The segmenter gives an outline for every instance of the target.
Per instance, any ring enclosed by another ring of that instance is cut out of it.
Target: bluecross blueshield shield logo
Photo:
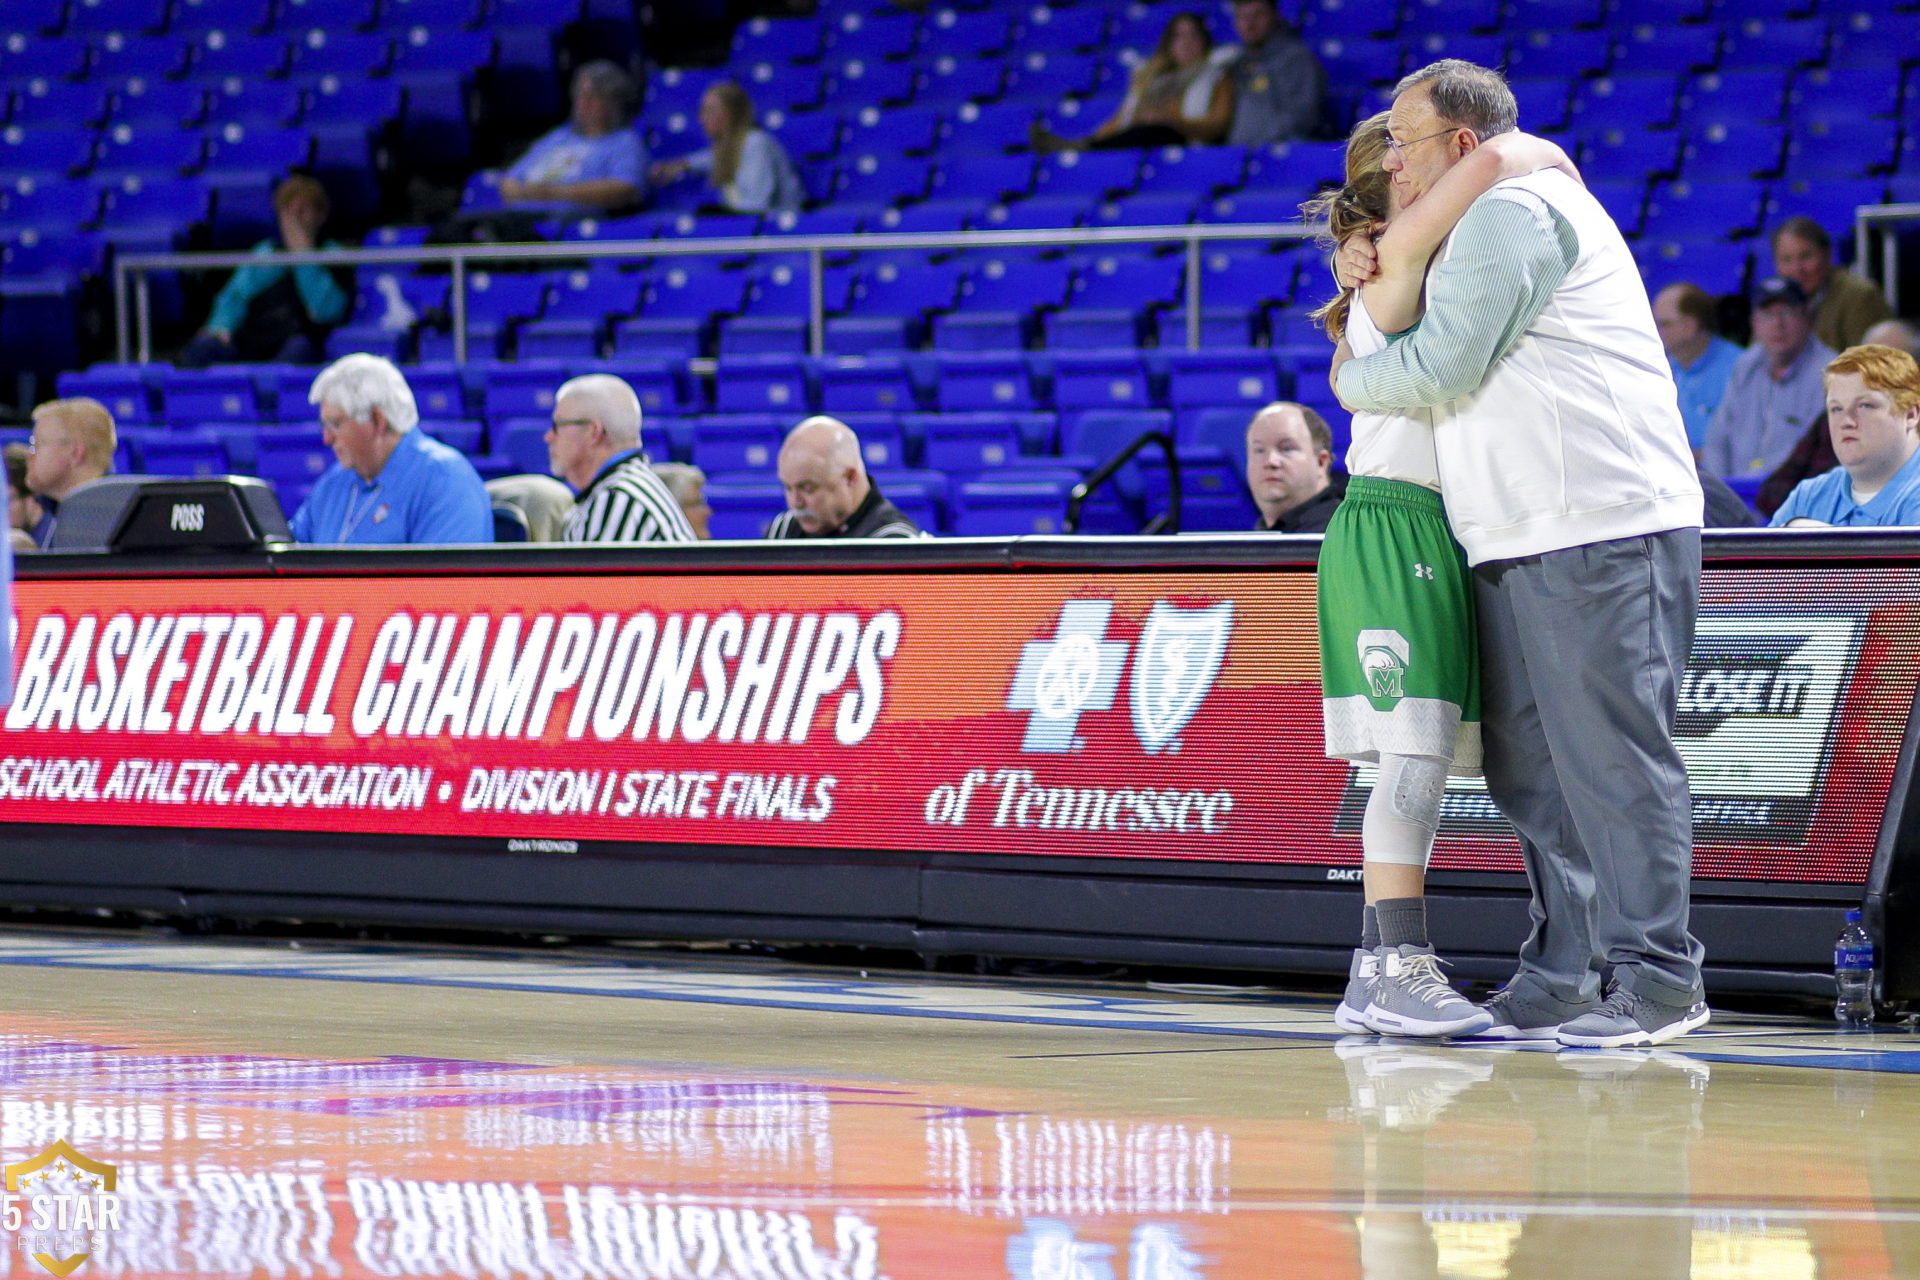
[[[1135,660],[1131,692],[1132,724],[1143,747],[1151,755],[1164,750],[1192,718],[1211,689],[1227,651],[1234,620],[1234,603],[1227,601],[1202,610],[1182,610],[1161,602],[1155,604],[1143,629]]]

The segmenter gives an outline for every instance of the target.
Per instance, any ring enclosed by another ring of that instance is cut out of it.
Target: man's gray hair
[[[678,502],[684,506],[702,497],[706,476],[702,469],[694,465],[674,462],[652,463],[652,469],[660,478]]]
[[[621,378],[607,374],[590,374],[574,378],[562,384],[555,394],[556,407],[562,400],[573,399],[579,403],[584,414],[600,422],[611,443],[623,448],[631,448],[639,444],[642,415],[641,403],[633,388]]]
[[[631,122],[638,103],[638,89],[633,77],[611,60],[599,59],[584,64],[575,71],[572,82],[574,90],[584,86],[617,105],[622,126]]]
[[[317,405],[330,402],[351,419],[365,422],[376,407],[382,412],[389,426],[400,435],[413,429],[420,420],[415,398],[401,371],[388,359],[368,353],[355,353],[340,358],[325,368],[313,381],[308,396],[309,404]]]
[[[1403,77],[1395,87],[1395,97],[1426,84],[1434,111],[1441,119],[1471,130],[1482,140],[1513,131],[1518,127],[1518,105],[1501,72],[1459,59],[1441,59]]]

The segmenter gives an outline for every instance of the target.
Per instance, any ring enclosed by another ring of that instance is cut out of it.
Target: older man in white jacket
[[[1673,734],[1679,682],[1691,647],[1698,604],[1703,502],[1673,384],[1641,279],[1616,225],[1577,180],[1546,169],[1493,187],[1466,212],[1430,271],[1425,319],[1386,351],[1336,365],[1335,389],[1348,407],[1376,411],[1430,407],[1448,518],[1474,569],[1483,661],[1485,769],[1490,794],[1519,832],[1533,890],[1532,925],[1515,979],[1488,1002],[1496,1035],[1598,1047],[1662,1043],[1706,1023],[1699,944],[1688,931],[1692,798]],[[1516,103],[1498,72],[1447,59],[1403,79],[1388,122],[1393,141],[1386,164],[1404,207],[1484,139],[1517,126]]]

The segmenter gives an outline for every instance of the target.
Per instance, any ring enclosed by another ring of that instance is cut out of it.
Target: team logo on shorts
[[[1410,659],[1410,646],[1405,637],[1395,629],[1364,629],[1359,632],[1357,646],[1360,667],[1367,680],[1370,697],[1381,699],[1397,699],[1405,696],[1405,676]]]
[[[1141,635],[1132,677],[1131,702],[1134,729],[1147,753],[1156,754],[1169,744],[1195,713],[1212,686],[1227,649],[1233,622],[1234,604],[1229,600],[1202,610],[1180,610],[1160,601],[1154,605]]]

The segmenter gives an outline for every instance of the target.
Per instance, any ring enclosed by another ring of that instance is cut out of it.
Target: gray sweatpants
[[[1683,529],[1480,565],[1474,570],[1482,656],[1485,772],[1490,796],[1518,831],[1532,890],[1532,930],[1520,953],[1519,985],[1562,1005],[1587,1005],[1599,996],[1603,969],[1611,969],[1615,982],[1658,1004],[1689,1004],[1701,998],[1701,946],[1688,930],[1692,838],[1690,790],[1673,735],[1679,685],[1695,633],[1701,560],[1699,530]]]

